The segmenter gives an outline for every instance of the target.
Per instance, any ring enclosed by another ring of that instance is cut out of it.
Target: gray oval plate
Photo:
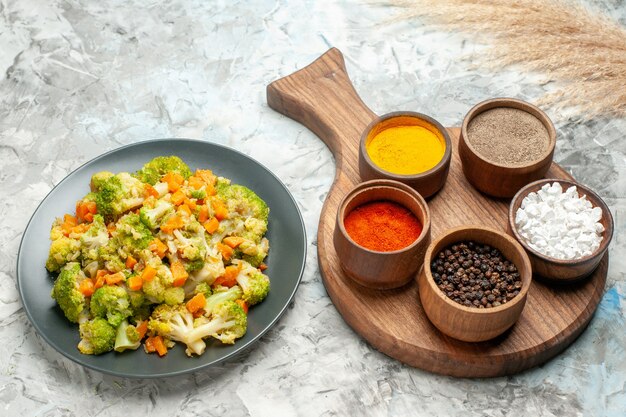
[[[172,376],[196,371],[218,363],[239,353],[250,346],[272,327],[284,312],[296,292],[304,269],[306,254],[306,241],[305,228],[296,202],[281,181],[266,168],[251,158],[232,149],[208,142],[184,139],[164,139],[137,143],[113,150],[88,162],[70,174],[50,192],[35,211],[23,234],[17,261],[17,280],[19,290],[26,313],[34,327],[45,340],[64,356],[86,367],[109,374],[126,377],[147,378]],[[186,357],[183,346],[178,344],[163,358],[145,353],[142,347],[133,352],[116,353],[112,352],[98,356],[81,355],[76,347],[80,339],[77,325],[69,323],[50,295],[54,278],[44,267],[49,248],[49,231],[55,218],[75,211],[75,202],[88,192],[91,175],[100,170],[134,172],[150,159],[161,155],[179,155],[192,169],[204,168],[253,189],[270,206],[268,237],[271,249],[266,262],[271,282],[271,291],[264,301],[249,310],[247,334],[233,345],[222,345],[218,342],[208,344],[206,351],[201,357]]]

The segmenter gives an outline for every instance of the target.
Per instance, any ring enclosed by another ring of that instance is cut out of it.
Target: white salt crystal
[[[530,193],[525,197],[516,213],[515,222],[518,231],[527,244],[533,249],[552,257],[560,259],[576,259],[590,254],[598,248],[603,238],[604,228],[600,222],[602,215],[602,210],[598,207],[594,208],[585,195],[579,197],[576,186],[569,187],[565,192],[558,181],[551,184],[546,184],[535,193]]]

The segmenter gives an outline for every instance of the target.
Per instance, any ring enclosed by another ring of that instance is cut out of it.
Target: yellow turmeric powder
[[[372,135],[366,143],[366,149],[369,156],[374,163],[383,170],[400,175],[412,175],[422,173],[436,166],[442,160],[445,150],[445,141],[440,133],[423,126],[413,125],[399,125],[393,122],[393,126],[371,131]]]

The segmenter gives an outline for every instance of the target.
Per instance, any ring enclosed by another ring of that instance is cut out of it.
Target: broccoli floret
[[[164,292],[163,299],[166,304],[171,305],[175,305],[180,304],[184,302],[185,294],[183,287],[169,287]]]
[[[49,272],[56,272],[69,262],[77,260],[80,256],[80,240],[70,238],[68,237],[62,236],[52,242],[49,251],[49,255],[45,265]]]
[[[161,156],[153,159],[144,165],[141,170],[138,171],[133,175],[137,178],[142,181],[153,185],[159,181],[161,177],[169,172],[175,172],[181,175],[186,179],[192,174],[188,166],[178,156]]]
[[[98,213],[102,214],[106,221],[111,221],[128,211],[141,205],[144,200],[144,193],[145,187],[143,183],[137,179],[132,177],[127,173],[120,173],[102,180],[95,195]]]
[[[84,354],[94,355],[98,355],[112,350],[115,344],[116,335],[116,331],[104,318],[95,318],[95,319],[81,323],[79,328],[81,340],[78,345],[79,351]]]
[[[85,297],[78,289],[80,281],[85,278],[81,271],[81,267],[79,263],[73,262],[67,264],[61,271],[54,284],[51,295],[56,301],[67,318],[70,322],[77,323],[80,314],[83,310],[85,306]]]
[[[110,285],[105,285],[95,291],[91,298],[90,305],[91,314],[95,317],[99,317],[106,318],[109,323],[114,327],[118,327],[123,320],[132,315],[132,311],[130,307],[129,296],[125,289],[122,287]]]
[[[152,303],[159,304],[163,303],[165,300],[165,291],[172,286],[174,279],[170,269],[164,265],[157,266],[157,275],[150,281],[143,283],[142,289],[148,301]]]
[[[115,352],[122,352],[125,350],[136,350],[140,345],[140,335],[138,331],[135,326],[129,324],[127,320],[123,320],[117,329],[114,347]]]
[[[132,318],[136,321],[147,319],[150,315],[151,310],[149,302],[142,291],[136,291],[126,290],[128,291],[130,307],[133,313]]]
[[[152,233],[145,224],[141,222],[139,214],[127,214],[120,218],[116,225],[115,237],[118,241],[121,248],[128,254],[136,254],[148,247],[149,243],[154,239]]]
[[[109,234],[102,216],[98,214],[93,216],[93,221],[89,230],[82,235],[80,239],[82,256],[84,262],[94,261],[99,259],[99,249],[107,244],[109,240]]]
[[[175,244],[182,257],[191,261],[202,260],[206,257],[207,251],[207,244],[203,234],[193,235],[187,237],[179,230],[174,230]]]
[[[114,176],[115,175],[111,172],[107,171],[101,171],[103,172],[99,172],[92,175],[90,183],[90,187],[92,192],[95,192],[102,188],[103,184],[110,178]]]
[[[257,304],[265,298],[269,292],[270,288],[270,279],[260,271],[244,261],[235,260],[234,263],[242,266],[241,270],[236,278],[237,282],[243,291],[243,300],[250,306]]]
[[[211,314],[215,307],[220,304],[229,301],[234,301],[238,299],[242,298],[243,294],[242,289],[236,285],[225,291],[216,292],[206,299],[206,304],[204,308],[207,314]]]
[[[184,343],[187,347],[186,352],[187,356],[192,356],[193,354],[200,355],[204,352],[206,345],[202,339],[202,335],[193,335],[196,337],[191,337],[194,327],[194,320],[193,316],[184,305],[181,304],[176,306],[160,305],[156,307],[151,316],[148,326],[150,331],[166,338]]]
[[[189,337],[194,338],[199,336],[204,337],[211,336],[226,344],[234,344],[235,340],[244,336],[247,329],[247,316],[242,307],[233,301],[227,301],[217,305],[213,310],[210,322],[203,322],[202,319],[197,322]]]
[[[243,260],[247,262],[257,268],[263,261],[267,257],[267,253],[269,249],[269,242],[266,238],[262,238],[260,242],[257,244],[247,238],[241,245],[240,244],[234,252],[234,257]]]
[[[159,225],[161,220],[166,216],[173,212],[173,205],[163,200],[158,200],[153,208],[142,207],[139,214],[141,219],[142,223],[152,230],[156,229]]]
[[[200,294],[204,294],[205,298],[209,298],[212,294],[213,292],[210,285],[209,284],[205,282],[200,282],[202,283],[197,284],[193,291],[193,295]]]
[[[206,198],[207,194],[205,190],[203,189],[196,190],[194,189],[190,191],[190,197],[193,198],[198,199],[202,199]]]
[[[269,213],[269,209],[267,205],[258,195],[248,188],[244,186],[236,184],[230,185],[226,185],[218,181],[217,192],[217,196],[227,203],[229,212],[235,212],[244,217],[253,217],[267,224]]]
[[[184,264],[185,270],[188,272],[192,272],[200,270],[204,267],[204,263],[205,263],[203,259],[197,259],[199,260],[184,262]]]
[[[122,259],[118,251],[118,244],[119,244],[117,239],[109,239],[108,243],[98,249],[98,253],[100,261],[102,262],[107,270],[114,272],[118,272],[122,271],[126,269],[125,263],[125,259]]]
[[[267,226],[268,224],[267,220],[260,219],[255,217],[248,217],[244,222],[245,233],[244,231],[243,236],[244,237],[251,240],[256,243],[259,243],[265,234],[267,230]]]

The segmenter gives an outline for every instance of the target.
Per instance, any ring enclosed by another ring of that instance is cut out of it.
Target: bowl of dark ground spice
[[[479,103],[468,112],[463,121],[459,144],[459,155],[462,162],[464,174],[470,183],[481,192],[496,197],[511,197],[524,186],[543,177],[551,165],[556,141],[556,131],[551,121],[545,113],[532,104],[512,98],[496,98]]]
[[[430,214],[427,204],[422,196],[410,186],[397,181],[380,179],[358,184],[346,195],[339,205],[333,239],[340,265],[347,276],[361,285],[377,289],[388,289],[400,287],[413,280],[423,261],[425,252],[430,242]]]
[[[456,339],[469,342],[477,342],[491,339],[503,333],[517,321],[523,310],[532,278],[531,263],[522,246],[511,237],[502,232],[479,226],[466,226],[448,230],[429,246],[425,255],[423,265],[418,276],[418,284],[420,300],[428,318],[441,332]]]

